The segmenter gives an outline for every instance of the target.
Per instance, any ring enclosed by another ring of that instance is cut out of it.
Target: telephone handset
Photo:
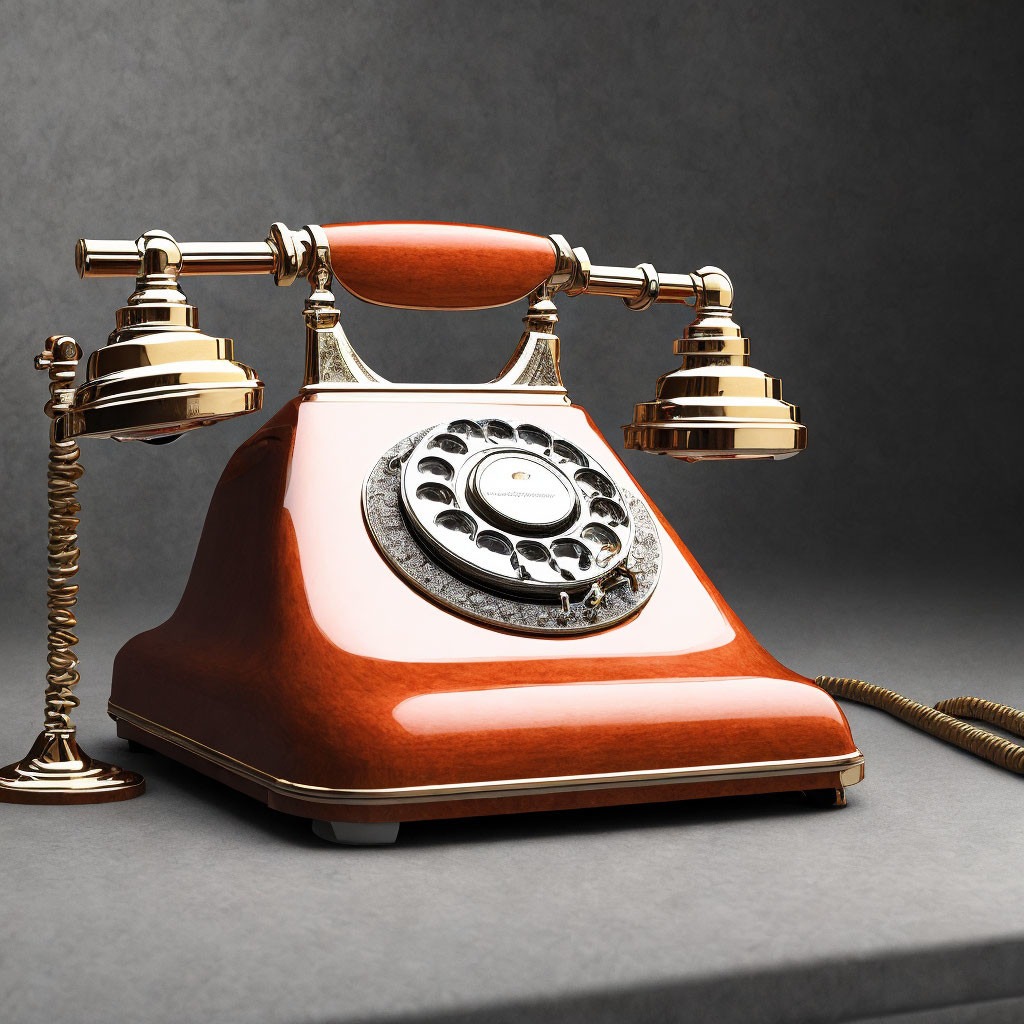
[[[863,777],[863,759],[830,692],[873,703],[1017,770],[1024,770],[1024,751],[948,716],[852,680],[806,679],[775,662],[743,627],[582,409],[570,402],[560,372],[555,298],[588,294],[618,297],[634,312],[667,303],[691,306],[694,316],[674,346],[683,363],[659,378],[654,400],[636,404],[625,445],[686,460],[787,459],[806,445],[806,431],[775,378],[749,366],[749,343],[732,318],[732,282],[716,267],[674,275],[653,268],[600,266],[561,238],[447,223],[364,223],[290,229],[274,223],[265,242],[182,244],[155,230],[133,242],[80,240],[75,257],[82,276],[137,278],[106,345],[89,358],[85,383],[73,387],[80,348],[63,335],[51,338],[39,361],[51,378],[49,653],[46,727],[28,757],[0,771],[0,798],[30,802],[96,802],[138,795],[142,777],[88,758],[77,745],[73,720],[76,487],[80,436],[159,442],[262,406],[262,381],[235,357],[232,339],[205,335],[178,282],[186,275],[267,274],[280,286],[306,279],[304,383],[300,393],[234,453],[213,497],[188,585],[172,618],[126,643],[115,660],[109,707],[121,737],[176,759],[284,811],[310,817],[318,834],[338,842],[392,842],[401,821],[800,789],[833,806]],[[524,330],[502,371],[488,383],[426,385],[391,383],[367,365],[345,334],[332,288],[337,283],[364,302],[421,309],[469,309],[529,299]],[[998,714],[975,703],[954,713]]]

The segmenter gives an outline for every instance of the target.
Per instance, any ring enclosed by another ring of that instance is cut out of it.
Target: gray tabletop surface
[[[129,754],[104,713],[110,661],[123,639],[155,621],[153,608],[93,613],[83,629],[80,734],[87,751],[143,770],[150,789],[142,799],[108,806],[51,809],[0,804],[0,1018],[6,1021],[149,1022],[535,1021],[1018,1021],[1024,1018],[1024,782],[869,709],[845,706],[868,769],[843,810],[812,810],[795,797],[736,798],[607,810],[405,825],[397,846],[377,849],[336,848],[313,837],[306,821],[282,815],[155,755]],[[780,587],[737,573],[726,594],[767,648],[800,672],[860,675],[930,701],[965,691],[1022,704],[1021,594],[991,593],[983,583],[791,582]],[[22,754],[37,728],[42,637],[21,617],[7,623],[0,669],[0,747],[9,761]]]

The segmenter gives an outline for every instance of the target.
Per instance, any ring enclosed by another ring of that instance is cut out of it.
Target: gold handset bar
[[[712,266],[687,274],[661,274],[649,263],[630,268],[592,264],[584,248],[572,248],[561,235],[541,236],[468,225],[385,222],[306,226],[297,231],[275,222],[263,242],[177,242],[164,232],[150,231],[135,241],[79,239],[75,262],[82,277],[136,277],[137,290],[119,312],[109,345],[89,358],[87,381],[77,394],[71,422],[74,434],[155,441],[260,407],[262,384],[250,368],[234,361],[232,340],[199,334],[197,315],[177,284],[187,274],[271,274],[279,286],[306,277],[312,289],[304,314],[307,326],[307,386],[356,384],[379,388],[389,384],[361,360],[344,335],[331,287],[336,279],[354,296],[374,304],[423,309],[469,309],[499,306],[530,296],[527,331],[508,366],[512,366],[530,339],[548,338],[550,371],[543,383],[561,390],[553,297],[587,294],[620,298],[633,311],[668,302],[693,306],[695,316],[674,345],[683,365],[659,378],[655,400],[636,404],[632,422],[624,427],[626,447],[688,460],[785,459],[804,449],[807,435],[796,406],[782,400],[781,381],[749,365],[749,342],[732,318],[733,286],[727,274]],[[321,371],[329,364],[344,370],[331,379]],[[140,379],[141,367],[151,368],[151,379]],[[516,387],[542,383],[516,379]]]
[[[279,222],[274,224],[267,239],[261,242],[178,242],[181,255],[180,276],[210,275],[239,276],[250,275],[273,275],[279,285],[290,285],[298,276],[307,274],[314,245],[308,228],[294,232]],[[548,236],[558,264],[574,266],[580,287],[570,293],[618,297],[630,303],[660,302],[693,304],[700,287],[691,274],[657,274],[652,266],[626,267],[591,265],[583,249],[571,250],[561,235]],[[140,240],[80,239],[76,244],[75,263],[80,277],[138,277],[141,264]]]
[[[182,259],[180,275],[254,275],[275,273],[279,258],[277,251],[269,241],[259,242],[211,242],[179,243]],[[80,277],[135,277],[139,274],[141,255],[137,242],[126,240],[83,239],[78,240],[75,255],[76,267]]]

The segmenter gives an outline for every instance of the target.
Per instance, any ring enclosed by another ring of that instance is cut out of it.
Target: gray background
[[[0,316],[2,533],[2,752],[19,757],[38,723],[43,655],[45,384],[30,362],[47,333],[71,332],[89,352],[104,341],[130,283],[77,280],[71,252],[77,236],[127,237],[161,226],[181,239],[262,238],[270,222],[432,218],[562,233],[600,261],[683,271],[714,263],[731,273],[755,365],[781,377],[809,427],[809,451],[787,463],[689,466],[630,453],[625,460],[762,643],[798,671],[864,675],[930,701],[964,688],[1021,704],[1019,301],[1021,6],[1012,4],[214,3],[73,4],[0,2]],[[80,1019],[322,1020],[479,1010],[489,1020],[551,1014],[662,1019],[842,1020],[958,1003],[948,1020],[1019,1019],[1019,1002],[962,1005],[1021,995],[1020,783],[857,707],[849,717],[872,772],[836,817],[769,800],[413,828],[396,851],[347,857],[308,842],[304,828],[155,759],[126,758],[147,772],[151,793],[132,805],[70,813],[6,807],[0,814],[7,941],[0,953],[0,991],[14,1019]],[[267,383],[264,412],[160,447],[84,443],[82,736],[94,753],[126,759],[102,713],[112,656],[124,638],[165,618],[183,589],[209,497],[228,454],[297,390],[302,374],[301,287],[278,291],[266,280],[188,280],[207,331],[229,335]],[[618,449],[633,402],[649,398],[686,320],[672,307],[637,315],[606,299],[562,302],[563,371],[570,389]],[[394,312],[345,300],[344,325],[362,355],[392,380],[488,379],[501,366],[520,329],[521,306],[462,314]],[[55,876],[77,863],[77,906],[68,925],[41,890]],[[69,935],[76,951],[69,982],[58,987],[39,967]]]

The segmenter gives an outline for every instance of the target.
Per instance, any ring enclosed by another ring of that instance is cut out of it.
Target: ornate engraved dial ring
[[[568,636],[609,628],[636,613],[651,596],[660,574],[662,552],[653,518],[639,496],[617,484],[589,454],[538,425],[493,419],[447,421],[403,439],[383,454],[363,484],[363,511],[371,536],[388,563],[410,584],[450,610],[500,628],[541,635]]]

